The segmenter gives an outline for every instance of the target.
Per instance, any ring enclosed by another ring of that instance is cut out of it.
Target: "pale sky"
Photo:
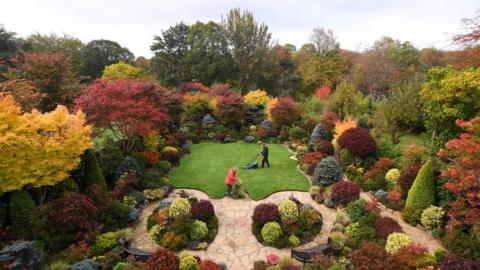
[[[475,11],[480,8],[480,0],[316,0],[297,0],[293,1],[271,0],[137,0],[76,0],[1,0],[0,5],[0,22],[7,30],[15,32],[24,37],[34,32],[47,33],[64,33],[75,36],[85,42],[95,39],[108,39],[119,42],[123,46],[128,48],[137,56],[151,57],[150,48],[154,35],[159,35],[170,26],[181,21],[190,24],[199,21],[206,22],[210,20],[220,22],[222,16],[226,15],[229,9],[238,7],[252,11],[257,21],[267,24],[274,40],[278,40],[280,44],[291,43],[299,47],[308,41],[314,27],[324,27],[332,30],[339,41],[342,48],[353,50],[360,50],[371,44],[382,36],[387,36],[410,41],[419,48],[432,46],[443,49],[451,48],[450,39],[452,35],[462,31],[461,19],[465,17],[471,18],[475,16]]]

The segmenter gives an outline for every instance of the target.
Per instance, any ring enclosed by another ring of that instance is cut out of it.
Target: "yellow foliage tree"
[[[334,135],[333,144],[336,145],[336,143],[339,137],[347,130],[351,128],[355,128],[359,125],[358,124],[357,120],[350,118],[348,118],[343,121],[339,120],[340,121],[335,122]]]
[[[68,172],[76,168],[80,161],[81,154],[93,145],[90,137],[91,133],[91,126],[85,125],[85,118],[83,113],[70,114],[65,106],[58,106],[54,111],[43,114],[34,109],[31,113],[22,114],[20,107],[11,95],[0,96],[0,195],[6,192],[22,189],[26,185],[37,187],[52,185],[62,181],[68,177]]]
[[[105,67],[102,76],[103,79],[124,79],[133,80],[140,79],[153,80],[153,77],[147,73],[147,71],[140,67],[136,67],[127,63],[122,61]]]
[[[244,100],[247,105],[251,107],[262,105],[265,109],[271,99],[268,95],[267,92],[261,89],[256,89],[258,90],[251,91],[247,93],[244,97]]]

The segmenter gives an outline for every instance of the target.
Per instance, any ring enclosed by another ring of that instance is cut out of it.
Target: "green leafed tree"
[[[248,90],[256,88],[254,84],[256,79],[256,75],[263,72],[264,65],[264,60],[268,52],[271,38],[271,34],[268,30],[268,26],[264,24],[259,24],[254,18],[253,14],[247,10],[242,12],[239,8],[230,10],[226,17],[222,19],[222,24],[226,31],[230,46],[232,47],[232,54],[237,70],[239,85],[242,90],[242,94]]]
[[[82,59],[84,64],[83,66],[82,75],[88,76],[92,80],[97,78],[101,76],[103,71],[106,66],[122,61],[129,63],[134,61],[134,56],[132,52],[126,48],[122,46],[116,42],[108,40],[100,39],[102,40],[93,40],[88,43],[82,48],[81,53]]]

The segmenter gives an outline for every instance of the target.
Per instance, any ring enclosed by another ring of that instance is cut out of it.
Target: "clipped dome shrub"
[[[353,201],[358,199],[360,194],[361,189],[359,185],[355,182],[347,181],[340,181],[336,183],[333,186],[331,194],[331,198],[338,204],[345,205]]]
[[[261,231],[261,234],[264,241],[271,244],[275,243],[283,234],[283,232],[280,226],[277,222],[267,222],[263,227]]]
[[[199,266],[197,260],[192,255],[189,255],[182,257],[180,261],[179,270],[199,270]]]
[[[198,220],[196,220],[192,223],[189,234],[191,239],[194,240],[203,240],[208,234],[208,228],[205,222]]]
[[[280,221],[280,217],[278,207],[276,204],[270,203],[261,203],[255,207],[253,215],[253,222],[259,225],[263,225],[268,222],[275,221]]]
[[[317,185],[323,188],[327,187],[343,179],[343,172],[339,164],[335,158],[330,156],[321,160],[317,165],[312,181],[313,185]]]
[[[343,132],[341,136],[337,139],[338,146],[343,149],[347,149],[350,153],[358,157],[363,158],[375,154],[377,149],[377,145],[375,140],[370,134],[367,130],[359,127],[350,128]]]
[[[385,239],[392,233],[397,232],[403,232],[402,228],[398,223],[397,221],[389,217],[379,217],[376,221],[375,228],[376,226],[377,236],[378,236]]]
[[[164,249],[159,249],[149,256],[147,261],[146,264],[146,270],[178,270],[180,265],[180,261],[176,254],[171,251]]]
[[[187,199],[183,198],[175,198],[172,202],[172,203],[169,209],[169,215],[171,218],[175,218],[178,216],[185,215],[189,215],[191,211],[191,207],[189,202]]]
[[[366,210],[367,202],[363,199],[359,199],[350,203],[349,203],[345,211],[346,211],[352,222],[356,222],[357,221],[362,217],[368,215],[368,211]]]
[[[431,230],[441,227],[443,223],[443,219],[445,215],[445,211],[443,208],[435,206],[431,206],[423,210],[421,217],[421,223],[426,229]]]
[[[283,222],[289,223],[293,223],[297,221],[298,219],[298,215],[299,215],[297,206],[295,202],[289,199],[284,199],[279,203],[278,208],[279,214],[282,221]]]
[[[403,233],[398,232],[394,232],[389,235],[386,242],[385,249],[389,254],[393,254],[397,252],[400,248],[411,245],[412,243],[412,239],[407,235]]]
[[[193,218],[196,219],[201,220],[206,222],[211,219],[214,215],[215,214],[213,205],[210,201],[206,200],[200,200],[192,205],[191,208],[191,213]]]
[[[306,131],[302,128],[298,126],[294,126],[296,127],[292,127],[289,131],[289,137],[291,141],[298,141],[305,137],[306,135]]]

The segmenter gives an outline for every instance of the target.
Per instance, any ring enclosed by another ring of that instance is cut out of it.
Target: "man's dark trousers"
[[[270,167],[269,160],[268,161],[268,156],[263,156],[262,161],[262,168],[264,168],[265,162],[269,168]]]

